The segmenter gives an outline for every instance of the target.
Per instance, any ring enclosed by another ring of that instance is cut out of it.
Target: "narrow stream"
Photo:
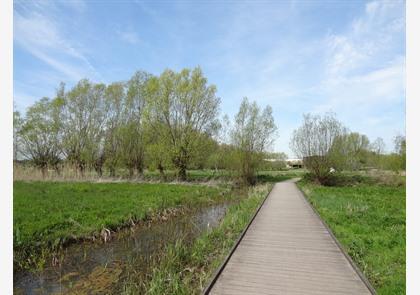
[[[145,272],[150,271],[151,261],[150,257],[161,251],[164,247],[180,238],[191,241],[205,231],[217,226],[223,217],[229,204],[225,203],[208,207],[200,208],[191,214],[171,218],[167,221],[146,226],[139,226],[119,232],[108,243],[101,243],[87,242],[73,245],[64,250],[64,260],[59,267],[48,266],[42,272],[34,273],[25,271],[14,275],[14,294],[35,294],[86,293],[106,291],[110,284],[117,280],[122,271],[121,265],[135,261],[137,268]]]

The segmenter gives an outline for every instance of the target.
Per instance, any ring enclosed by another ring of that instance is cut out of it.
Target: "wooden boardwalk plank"
[[[318,216],[312,209],[292,180],[276,184],[253,221],[236,249],[224,267],[209,291],[210,294],[372,294],[367,285],[343,253],[330,233]]]

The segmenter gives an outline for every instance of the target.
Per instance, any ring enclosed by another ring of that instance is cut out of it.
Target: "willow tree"
[[[297,129],[293,133],[290,145],[292,149],[298,157],[303,158],[304,165],[306,166],[311,173],[313,173],[319,182],[324,183],[328,178],[330,172],[330,168],[334,166],[335,160],[331,151],[338,138],[344,135],[345,129],[341,123],[336,119],[334,114],[328,113],[322,116],[318,115],[305,114],[304,117],[303,124]]]
[[[58,99],[51,100],[48,98],[43,98],[33,104],[28,110],[17,135],[20,139],[21,145],[20,153],[27,159],[32,160],[36,167],[38,167],[42,172],[43,176],[45,176],[49,165],[58,170],[58,164],[60,160],[61,150],[61,143],[60,139],[61,123],[59,116],[61,107],[61,103]]]
[[[167,149],[168,143],[164,142],[158,133],[155,132],[155,128],[151,128],[146,126],[144,131],[146,132],[145,136],[147,139],[147,144],[145,147],[145,156],[147,159],[149,169],[153,170],[158,169],[161,179],[166,179],[165,170],[171,167],[171,159]]]
[[[166,70],[158,77],[152,78],[149,83],[146,108],[146,116],[149,123],[154,132],[159,135],[161,142],[165,147],[177,172],[178,177],[182,180],[186,179],[186,171],[194,154],[198,148],[200,144],[201,135],[204,133],[210,136],[214,133],[218,122],[217,117],[219,111],[220,99],[216,95],[216,87],[213,85],[208,85],[207,80],[199,67],[192,70],[185,69],[178,73],[171,70]]]
[[[370,153],[371,146],[369,140],[367,136],[356,132],[347,132],[347,130],[344,130],[343,134],[336,137],[330,150],[329,155],[331,158],[335,169],[342,170],[350,170],[354,171],[360,169],[362,166],[367,164]]]
[[[275,133],[277,129],[272,114],[272,108],[268,105],[262,112],[256,102],[250,103],[246,97],[245,97],[242,102],[238,113],[236,114],[233,128],[231,132],[231,140],[236,152],[236,157],[234,158],[242,180],[248,184],[254,184],[256,180],[256,173],[262,161],[264,153],[273,142]]]
[[[18,160],[19,156],[20,156],[21,140],[21,131],[23,123],[23,119],[19,111],[14,111],[13,114],[13,159],[14,161]]]
[[[400,171],[398,170],[406,170],[406,137],[402,135],[398,135],[394,137],[394,139],[395,151],[398,156],[399,159],[397,167],[398,168],[394,170]]]
[[[83,175],[87,165],[94,165],[103,148],[101,144],[103,140],[104,125],[106,116],[104,98],[106,87],[104,84],[96,84],[89,81],[90,80],[82,79],[69,91],[65,93],[63,84],[60,88],[60,97],[64,100],[64,105],[62,113],[63,127],[63,149],[66,156],[69,161],[74,164],[78,171]]]
[[[147,140],[146,131],[146,123],[144,119],[144,115],[147,93],[147,85],[152,76],[151,74],[141,71],[137,71],[133,76],[126,84],[126,93],[124,105],[123,122],[120,131],[122,148],[120,150],[120,157],[122,162],[128,170],[131,177],[136,169],[139,176],[143,174],[143,170],[145,166],[145,153]]]
[[[105,164],[108,168],[111,176],[115,176],[117,166],[120,161],[121,150],[123,147],[121,138],[122,136],[122,129],[121,129],[124,119],[125,87],[123,83],[116,82],[107,86],[104,95],[106,108],[105,123],[104,125],[105,129],[105,139],[104,143],[105,157]]]

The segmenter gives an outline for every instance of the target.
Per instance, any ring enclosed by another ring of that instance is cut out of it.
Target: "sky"
[[[17,109],[22,112],[41,97],[53,97],[60,82],[65,82],[67,90],[84,77],[96,82],[108,83],[127,80],[139,69],[158,75],[167,68],[175,70],[200,66],[209,83],[217,86],[217,94],[221,99],[221,115],[226,114],[232,119],[237,112],[243,96],[255,101],[262,107],[270,104],[278,130],[272,151],[284,152],[293,157],[289,144],[293,130],[301,125],[304,113],[321,114],[332,111],[348,129],[367,135],[373,141],[378,137],[384,138],[387,151],[393,150],[393,136],[405,133],[405,1],[399,1],[154,1],[14,1],[14,102]]]

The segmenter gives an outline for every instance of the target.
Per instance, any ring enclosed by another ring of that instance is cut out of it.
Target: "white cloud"
[[[371,65],[376,65],[380,61],[389,60],[392,50],[402,45],[400,40],[403,35],[405,19],[403,2],[399,1],[391,1],[387,2],[383,1],[376,1],[365,4],[365,13],[360,17],[355,19],[350,26],[348,31],[342,34],[334,34],[327,36],[326,42],[327,48],[327,74],[333,76],[351,74],[353,70],[358,70],[363,69]]]
[[[48,15],[45,4],[42,9],[36,9],[40,4],[34,6],[32,10],[25,6],[23,7],[22,12],[14,10],[14,39],[17,45],[47,64],[67,78],[74,81],[89,76],[98,76],[97,72],[82,51],[65,38],[63,33],[58,24],[54,22],[53,18]],[[56,9],[53,6],[52,10]]]
[[[330,98],[327,102],[316,107],[316,112],[325,111],[329,109],[339,110],[342,112],[347,112],[351,113],[357,110],[364,110],[367,114],[372,108],[385,106],[389,104],[401,103],[405,98],[405,61],[403,57],[398,57],[390,64],[382,68],[359,75],[331,77],[329,80],[324,81],[321,91]]]
[[[405,93],[405,6],[403,1],[374,1],[366,4],[363,14],[352,21],[345,32],[327,35],[324,41],[325,45],[324,73],[320,85],[313,92],[314,96],[318,97],[318,103],[312,105],[310,112],[321,113],[332,111],[351,129],[368,135],[372,140],[378,136],[383,137],[388,145],[396,133],[403,132],[405,125],[404,115]]]
[[[326,96],[327,101],[317,106],[314,110],[319,111],[333,109],[342,112],[354,112],[356,109],[368,114],[372,109],[388,104],[399,103],[405,99],[405,52],[399,48],[405,46],[401,43],[404,32],[404,5],[399,1],[387,2],[374,1],[366,4],[364,14],[353,21],[348,31],[342,34],[328,35],[326,39],[326,47],[325,76],[320,87],[320,94]]]

